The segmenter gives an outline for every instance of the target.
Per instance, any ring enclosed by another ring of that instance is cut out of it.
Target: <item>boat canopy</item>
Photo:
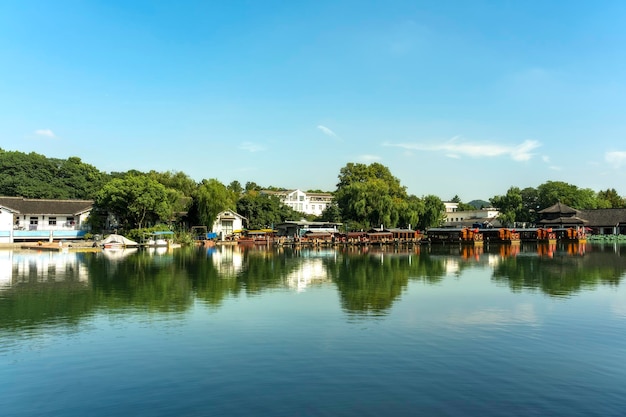
[[[111,244],[120,244],[126,246],[138,246],[138,243],[125,237],[121,235],[115,234],[111,234],[104,239],[100,242],[102,245]]]

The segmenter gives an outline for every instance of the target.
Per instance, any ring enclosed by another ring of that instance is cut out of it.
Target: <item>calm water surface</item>
[[[0,251],[0,409],[5,416],[200,416],[219,415],[242,416],[626,416],[626,290],[622,282],[626,271],[626,246],[487,247],[478,251],[454,247],[372,250],[267,250],[230,247],[180,249],[170,253],[143,251],[88,253]]]

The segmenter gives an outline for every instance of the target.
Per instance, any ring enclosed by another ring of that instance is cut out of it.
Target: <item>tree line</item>
[[[134,171],[105,173],[75,157],[65,159],[51,158],[35,153],[0,150],[0,195],[52,199],[85,199],[95,201],[89,220],[95,230],[102,230],[109,213],[119,220],[119,229],[126,230],[162,225],[185,227],[200,225],[211,227],[219,212],[232,209],[246,218],[250,229],[269,228],[284,221],[302,219],[343,223],[347,230],[365,230],[375,227],[408,227],[420,229],[441,225],[444,219],[444,205],[441,199],[434,195],[419,197],[409,194],[398,178],[394,177],[388,168],[379,163],[365,164],[348,162],[339,172],[333,201],[319,217],[309,216],[293,210],[273,195],[265,194],[262,190],[285,190],[274,186],[263,187],[251,181],[243,185],[237,180],[226,185],[215,179],[204,179],[198,182],[182,172]],[[549,181],[536,189],[511,187],[505,195],[492,197],[488,203],[500,209],[504,222],[533,222],[538,210],[560,201],[577,209],[613,207],[626,207],[624,200],[612,189],[596,193],[564,183]],[[464,204],[455,196],[461,209],[475,209],[480,200]]]
[[[491,205],[500,210],[499,219],[503,225],[513,225],[517,223],[527,223],[534,224],[538,219],[538,212],[559,202],[578,210],[617,208],[626,208],[626,199],[620,196],[614,188],[596,192],[588,188],[581,189],[574,185],[559,181],[548,181],[535,188],[529,187],[521,189],[517,187],[510,187],[504,195],[496,195],[490,199]]]

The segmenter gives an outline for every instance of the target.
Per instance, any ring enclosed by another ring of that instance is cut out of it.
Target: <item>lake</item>
[[[311,249],[239,247],[193,248],[70,253],[0,250],[0,411],[7,416],[442,416],[622,416],[626,415],[626,247],[615,245],[525,245],[520,246],[379,248]]]

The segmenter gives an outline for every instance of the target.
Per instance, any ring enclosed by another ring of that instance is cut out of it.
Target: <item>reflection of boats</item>
[[[126,248],[120,247],[113,247],[111,248],[107,248],[102,252],[106,258],[110,260],[120,260],[138,251],[138,247],[130,247]]]
[[[103,248],[108,249],[116,248],[137,247],[138,243],[127,238],[121,235],[111,234],[99,243]]]
[[[143,246],[150,247],[167,247],[171,245],[174,236],[174,232],[170,231],[156,231],[158,232],[153,232],[147,235],[148,236],[144,240]]]
[[[149,247],[147,250],[149,255],[164,255],[168,253],[168,249],[167,246],[156,246],[152,247]]]

